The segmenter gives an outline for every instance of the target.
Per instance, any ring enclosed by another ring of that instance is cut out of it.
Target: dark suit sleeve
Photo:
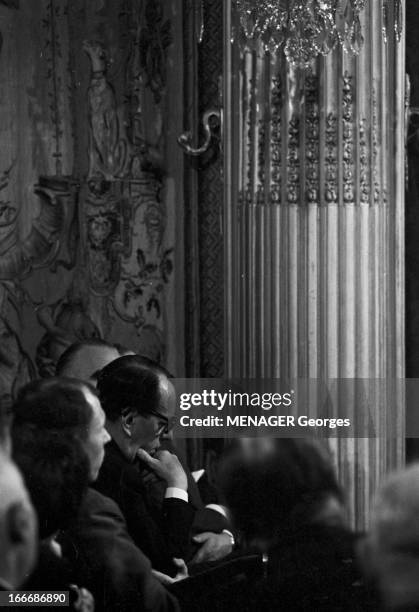
[[[224,530],[228,530],[233,533],[233,529],[229,520],[222,514],[210,508],[205,507],[197,511],[193,522],[192,531],[193,535],[203,532],[209,532],[220,533]]]
[[[175,498],[165,498],[163,504],[164,528],[171,556],[185,559],[189,549],[190,536],[191,528],[195,513],[193,507],[188,503],[183,500]]]
[[[128,534],[125,522],[119,509],[113,501],[94,491],[88,502],[83,508],[77,524],[68,533],[68,540],[73,550],[73,559],[84,579],[83,584],[92,591],[98,604],[96,609],[112,612],[129,612],[133,611],[156,612],[174,612],[178,610],[177,602],[153,576],[150,562],[134,543]]]
[[[147,503],[147,492],[140,484],[138,476],[135,472],[125,472],[121,489],[121,504],[127,523],[129,532],[134,541],[149,557],[154,568],[173,575],[176,571],[172,561],[172,557],[185,558],[188,551],[191,525],[194,515],[194,509],[185,501],[174,498],[164,500],[162,509],[160,513],[153,505]]]

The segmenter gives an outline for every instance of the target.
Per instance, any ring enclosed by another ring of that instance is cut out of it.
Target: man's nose
[[[173,440],[173,431],[171,430],[169,431],[167,431],[163,432],[161,436],[160,435],[160,440],[164,441],[165,440]]]

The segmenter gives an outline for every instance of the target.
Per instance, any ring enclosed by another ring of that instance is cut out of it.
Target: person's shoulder
[[[69,533],[71,539],[76,541],[91,552],[94,548],[100,550],[102,557],[108,555],[121,558],[131,559],[133,563],[146,567],[150,567],[149,561],[131,539],[128,533],[126,523],[121,511],[114,501],[93,489],[89,489],[77,522]],[[113,551],[111,555],[109,549]]]
[[[110,498],[100,492],[96,489],[89,487],[84,498],[82,505],[82,510],[100,510],[105,508],[116,511],[116,513],[120,513],[117,504]]]
[[[125,523],[122,512],[116,502],[102,493],[93,488],[89,487],[82,503],[78,517],[78,521],[79,526],[85,524],[85,523],[92,524],[104,522]]]
[[[105,448],[105,457],[97,479],[92,487],[110,497],[120,502],[120,497],[124,489],[143,489],[142,479],[137,465],[130,462],[125,458],[115,443],[112,440]]]

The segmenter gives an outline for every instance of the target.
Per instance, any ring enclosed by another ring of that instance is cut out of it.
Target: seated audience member
[[[97,389],[106,417],[106,427],[112,438],[106,449],[104,461],[95,485],[100,492],[114,499],[121,509],[127,522],[129,532],[134,540],[150,558],[155,569],[169,573],[173,571],[172,557],[184,558],[188,551],[190,530],[194,513],[188,502],[188,484],[186,475],[177,457],[168,451],[159,451],[161,435],[170,427],[170,419],[173,412],[174,390],[167,378],[144,366],[136,356],[124,356],[107,365],[99,375]],[[162,512],[157,516],[151,510],[145,482],[150,469],[166,482],[166,492]]]
[[[37,525],[36,516],[22,478],[17,468],[5,454],[0,451],[0,590],[18,590],[31,573],[37,558]]]
[[[161,433],[160,440],[160,450],[167,450],[177,456],[184,470],[187,477],[189,505],[193,508],[194,515],[191,530],[192,539],[186,558],[191,565],[195,565],[217,561],[227,556],[232,552],[234,541],[230,523],[226,516],[226,509],[219,504],[214,491],[211,491],[213,497],[208,499],[208,505],[204,505],[201,496],[201,491],[189,469],[185,458],[176,446],[173,440],[172,429],[168,428]],[[147,474],[145,485],[150,512],[157,516],[163,511],[166,488],[166,482],[155,474]],[[157,375],[169,389],[172,400],[168,405],[169,413],[169,422],[173,420],[174,412],[175,391],[171,381],[171,376],[165,368],[144,356],[136,356],[136,362],[149,371]],[[205,474],[200,479],[204,484],[204,490],[209,493],[210,487]],[[203,568],[194,568],[198,571]]]
[[[72,566],[77,572],[77,581],[91,591],[95,599],[97,610],[115,611],[150,610],[158,612],[177,609],[177,603],[152,574],[150,562],[132,540],[128,534],[123,516],[115,502],[90,487],[84,498],[79,512],[61,538],[63,553],[72,562]],[[104,447],[110,438],[104,427],[105,417],[94,389],[89,384],[69,379],[50,378],[32,382],[21,389],[14,407],[13,431],[29,424],[45,432],[59,432],[76,437],[81,443],[89,461],[89,478],[92,483],[96,479],[104,457]]]
[[[231,553],[234,541],[229,523],[219,505],[212,504],[206,508],[202,502],[199,490],[185,461],[179,456],[183,468],[186,474],[188,482],[188,500],[193,512],[193,522],[191,532],[192,539],[185,553],[187,559],[192,558],[192,562],[198,563],[215,561],[224,557]],[[57,366],[57,375],[74,377],[96,384],[98,374],[102,368],[122,355],[135,355],[132,351],[119,346],[118,350],[104,341],[92,340],[75,344],[69,347],[61,357]],[[150,514],[158,516],[163,513],[165,505],[166,482],[155,475],[154,479],[149,472],[145,483]],[[167,386],[171,387],[170,376],[166,370],[146,357],[137,356],[138,363],[149,369],[164,380],[168,380]],[[168,450],[178,456],[178,451],[172,442],[170,431],[161,435],[162,450]],[[145,545],[142,539],[136,537],[137,531],[134,526],[132,535],[140,547]],[[151,554],[152,560],[156,563],[156,558]]]
[[[37,515],[40,541],[38,561],[34,571],[22,588],[27,591],[69,591],[71,609],[83,612],[94,610],[93,596],[85,589],[81,589],[73,584],[74,580],[69,566],[63,558],[60,546],[55,538],[59,532],[68,528],[79,512],[89,481],[89,462],[81,444],[76,438],[62,435],[62,432],[47,432],[29,424],[14,428],[13,458],[21,471]]]
[[[56,376],[69,378],[73,378],[96,384],[97,377],[101,369],[120,356],[118,350],[111,344],[99,339],[93,339],[73,344],[61,355],[56,367]]]
[[[380,595],[383,609],[400,612],[419,610],[419,464],[413,464],[407,469],[392,476],[378,493],[372,515],[370,530],[365,542],[360,548],[362,561],[367,575],[375,584]]]
[[[299,610],[346,611],[374,609],[367,607],[365,591],[360,582],[361,575],[354,562],[355,536],[344,526],[342,497],[329,457],[320,446],[309,440],[289,439],[274,440],[257,439],[243,442],[227,456],[220,471],[220,484],[235,524],[244,542],[264,553],[267,559],[267,578],[257,585],[251,585],[238,606],[242,610],[274,610],[295,611]]]

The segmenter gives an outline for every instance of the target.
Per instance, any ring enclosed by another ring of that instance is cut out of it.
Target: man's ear
[[[122,413],[121,420],[121,424],[123,431],[128,437],[132,437],[132,427],[134,419],[134,414],[130,411],[123,414]]]

